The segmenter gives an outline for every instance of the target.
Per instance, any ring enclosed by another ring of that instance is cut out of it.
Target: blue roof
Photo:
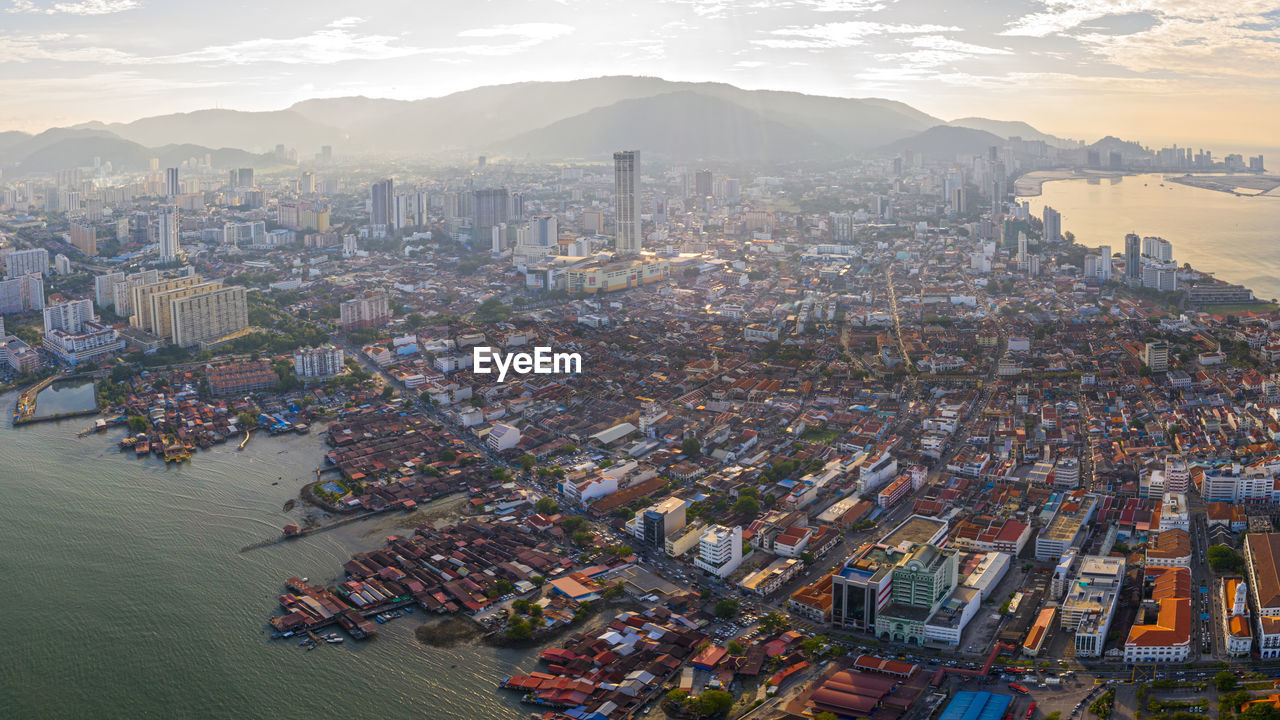
[[[1000,720],[1011,702],[1012,696],[987,692],[959,691],[939,716],[938,720]]]

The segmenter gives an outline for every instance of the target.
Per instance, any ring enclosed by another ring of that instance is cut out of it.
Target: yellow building
[[[229,286],[192,295],[171,301],[171,328],[170,333],[173,343],[182,347],[190,347],[238,333],[248,328],[247,299],[244,286]]]
[[[130,319],[130,324],[135,327],[148,332],[156,332],[151,311],[151,297],[156,294],[160,294],[176,289],[194,286],[205,282],[200,275],[189,275],[136,286],[129,289],[131,297],[131,307],[134,313]]]
[[[638,259],[592,264],[583,267],[567,269],[564,274],[566,288],[570,293],[587,292],[585,293],[611,292],[627,289],[667,279],[670,273],[670,263],[664,259]]]
[[[175,302],[184,298],[200,295],[221,289],[224,285],[219,281],[210,281],[151,295],[150,300],[150,309],[152,332],[166,340],[173,341],[172,319],[172,307]]]

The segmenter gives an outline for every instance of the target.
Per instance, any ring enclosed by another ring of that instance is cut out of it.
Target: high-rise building
[[[241,286],[229,286],[172,300],[170,310],[172,343],[181,347],[192,347],[204,342],[215,341],[245,330],[248,326],[246,289]]]
[[[110,307],[115,308],[115,288],[117,284],[124,281],[126,276],[121,272],[115,272],[95,276],[95,303],[100,307]]]
[[[732,528],[717,525],[713,525],[705,529],[699,540],[699,553],[695,561],[696,567],[722,578],[731,575],[742,562],[742,528],[736,526]]]
[[[615,228],[615,250],[621,254],[639,254],[642,246],[639,196],[640,158],[639,151],[629,150],[614,152],[615,199],[616,205]]]
[[[154,334],[166,340],[174,341],[173,326],[173,309],[177,301],[217,291],[223,288],[221,281],[206,281],[154,294],[150,297],[150,304],[149,311]]]
[[[660,548],[665,547],[665,541],[668,535],[684,526],[686,522],[686,502],[682,499],[673,497],[659,502],[644,510],[636,519],[644,542],[649,545]]]
[[[93,302],[87,299],[80,299],[61,303],[45,307],[43,311],[44,330],[46,334],[56,329],[74,333],[79,333],[85,322],[97,320],[96,316],[93,311]]]
[[[1062,239],[1061,224],[1061,216],[1059,212],[1049,206],[1045,206],[1042,214],[1043,226],[1043,237],[1046,243],[1054,243],[1058,242]]]
[[[173,201],[181,192],[179,181],[179,168],[176,167],[166,168],[165,177],[165,190],[166,197]]]
[[[1110,245],[1101,245],[1099,249],[1100,263],[1097,272],[1097,279],[1103,282],[1108,282],[1111,280],[1112,266],[1112,254]]]
[[[36,248],[32,249],[20,250],[9,249],[0,254],[0,259],[4,261],[6,279],[12,279],[31,274],[47,275],[49,271],[49,255],[47,250],[43,248]]]
[[[541,247],[552,247],[558,244],[558,226],[556,217],[552,215],[544,215],[531,218],[529,225],[529,237],[528,244]]]
[[[306,171],[301,174],[299,189],[300,193],[310,194],[316,192],[316,186],[314,172]]]
[[[479,243],[483,246],[491,245],[492,229],[499,226],[508,221],[508,191],[504,188],[489,188],[471,191],[471,202],[472,238],[474,243]]]
[[[1145,343],[1143,359],[1145,364],[1154,372],[1163,372],[1168,370],[1169,366],[1169,354],[1168,343],[1164,341],[1154,341]]]
[[[711,170],[703,169],[695,172],[694,197],[700,202],[713,194],[713,175]]]
[[[97,256],[97,248],[96,229],[91,225],[74,222],[70,224],[69,239],[71,245],[75,247],[83,254],[87,256]]]
[[[375,293],[346,301],[339,304],[340,316],[340,325],[344,331],[348,331],[376,327],[380,327],[388,322],[390,318],[390,313],[388,297],[385,293]]]
[[[35,249],[27,250],[6,250],[0,253],[0,259],[4,259],[4,277],[9,280],[34,273],[42,275],[49,275],[49,252],[42,247],[35,247]]]
[[[238,223],[226,222],[223,227],[222,234],[222,244],[235,247],[244,247],[260,245],[265,243],[267,233],[264,221]]]
[[[158,225],[159,257],[160,263],[169,263],[178,261],[181,251],[179,229],[179,214],[177,208],[173,206],[165,206],[160,209],[157,219]]]
[[[234,189],[245,189],[254,187],[254,172],[252,168],[238,168],[230,171],[229,178],[229,185]]]
[[[163,333],[163,328],[158,328],[152,309],[153,308],[152,297],[178,289],[192,287],[205,281],[198,274],[161,280],[157,278],[151,282],[128,282],[131,314],[130,321],[131,325],[144,331],[159,334]],[[125,311],[120,307],[118,295],[116,313],[120,314]],[[139,280],[151,279],[144,277]]]
[[[370,191],[371,202],[370,219],[370,225],[390,226],[393,221],[393,202],[394,184],[392,179],[385,179],[373,184]]]
[[[318,347],[297,348],[293,356],[293,363],[296,374],[302,379],[322,379],[332,377],[340,374],[345,370],[343,349],[330,344],[326,344]]]
[[[133,292],[134,288],[152,284],[160,281],[159,270],[151,269],[127,275],[123,280],[116,282],[113,297],[114,311],[119,317],[128,318],[133,314]]]
[[[18,313],[36,310],[42,310],[44,306],[44,299],[43,276],[37,273],[32,273],[0,281],[0,313]]]
[[[1125,236],[1125,276],[1127,281],[1140,282],[1141,278],[1141,239],[1136,233],[1130,233]]]

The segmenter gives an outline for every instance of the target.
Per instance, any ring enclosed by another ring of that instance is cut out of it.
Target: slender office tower
[[[159,258],[162,263],[168,263],[177,261],[180,252],[179,219],[178,209],[174,206],[165,206],[160,209],[158,218],[159,244]]]
[[[615,193],[617,206],[615,223],[616,231],[615,249],[621,254],[638,254],[641,249],[641,233],[638,184],[640,159],[639,150],[614,152],[615,172]]]

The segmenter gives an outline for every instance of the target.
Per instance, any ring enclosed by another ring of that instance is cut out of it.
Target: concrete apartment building
[[[247,299],[244,287],[231,286],[172,300],[171,305],[171,334],[173,343],[182,347],[205,345],[240,332],[248,328]]]

